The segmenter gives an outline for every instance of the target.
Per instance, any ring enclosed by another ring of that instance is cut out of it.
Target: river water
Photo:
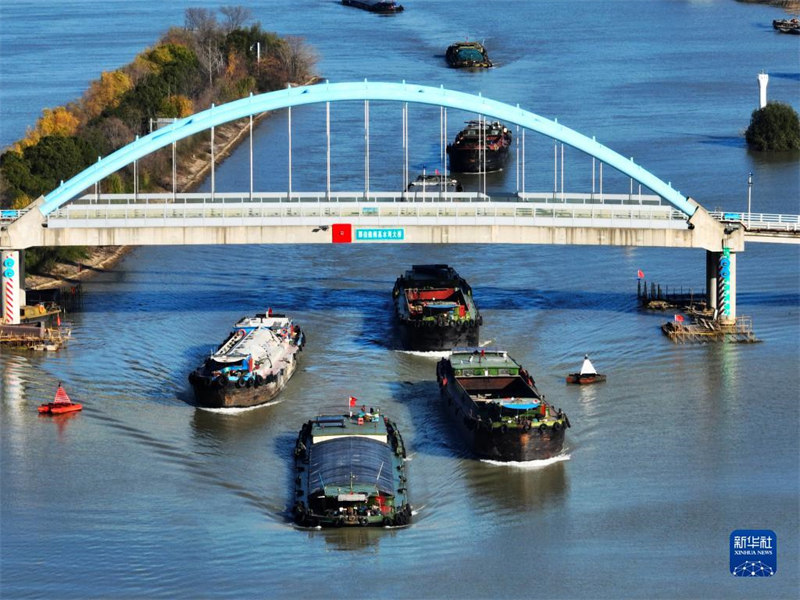
[[[759,345],[673,345],[657,329],[671,314],[645,314],[636,310],[636,272],[641,268],[649,281],[703,289],[703,251],[611,247],[392,245],[181,247],[135,249],[112,271],[86,283],[83,310],[70,315],[74,337],[66,349],[53,354],[0,353],[0,551],[0,595],[4,598],[309,597],[406,598],[794,598],[800,584],[798,394],[800,255],[796,246],[750,244],[738,260],[738,312],[752,317]],[[758,98],[756,73],[770,73],[769,98],[799,105],[798,37],[774,33],[770,20],[784,16],[778,9],[726,0],[615,0],[578,3],[567,1],[452,2],[408,0],[404,14],[384,18],[327,2],[270,1],[251,7],[264,26],[283,35],[302,35],[320,53],[319,72],[332,81],[374,80],[415,82],[477,93],[522,107],[565,124],[634,159],[707,207],[746,210],[748,172],[752,171],[754,211],[799,213],[798,156],[766,157],[747,151],[742,136]],[[433,358],[394,350],[390,295],[395,277],[420,261],[450,263],[469,280],[484,316],[483,342],[504,347],[531,371],[549,400],[568,414],[572,423],[563,459],[547,464],[499,465],[471,459],[452,432],[438,401]],[[216,7],[213,2],[103,2],[19,0],[0,4],[2,146],[20,137],[41,111],[76,98],[101,71],[125,64],[192,6]],[[299,531],[289,523],[291,449],[299,426],[322,406],[345,407],[349,395],[381,408],[398,422],[410,452],[410,490],[417,515],[412,527],[402,530]],[[276,405],[233,415],[194,409],[186,376],[238,318],[269,307],[291,313],[309,334],[300,368]],[[293,111],[293,190],[324,190],[324,108]],[[363,107],[333,107],[333,189],[363,189]],[[396,189],[402,183],[398,106],[372,103],[370,189]],[[777,575],[747,582],[729,573],[729,535],[736,529],[771,529],[777,535]],[[287,114],[267,118],[256,132],[256,189],[287,189]],[[437,167],[439,110],[411,106],[412,170]],[[484,40],[497,68],[477,73],[448,70],[442,57],[447,44],[465,37]],[[527,140],[526,190],[553,189],[553,143],[531,134]],[[38,418],[35,406],[51,398],[59,380],[85,410],[63,420]],[[248,157],[244,146],[217,169],[217,190],[247,189]],[[578,367],[587,352],[609,382],[584,389],[564,386],[563,376]],[[591,187],[591,160],[566,151],[566,189]],[[515,190],[516,160],[488,181],[491,190]],[[628,181],[606,173],[606,191],[627,192]],[[450,138],[468,115],[448,114]]]

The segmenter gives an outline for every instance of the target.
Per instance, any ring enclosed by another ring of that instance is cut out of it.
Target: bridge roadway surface
[[[602,194],[532,193],[486,196],[480,193],[430,192],[336,192],[252,193],[90,194],[77,198],[42,218],[40,211],[5,211],[6,222],[0,234],[0,247],[5,249],[47,246],[326,243],[337,241],[333,227],[347,225],[352,229],[351,241],[393,243],[497,243],[562,244],[704,248],[715,251],[717,242],[697,235],[689,217],[656,195],[628,194]],[[749,242],[800,243],[800,216],[713,212],[714,220]],[[22,228],[24,240],[8,225],[19,216],[39,224]]]

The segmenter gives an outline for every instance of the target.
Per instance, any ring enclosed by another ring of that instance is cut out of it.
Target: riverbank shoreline
[[[137,246],[98,246],[90,248],[86,258],[68,263],[59,263],[47,274],[27,274],[25,280],[25,290],[46,290],[74,284],[110,270],[125,256]],[[216,165],[221,164],[248,137],[250,130],[250,118],[225,124],[215,128],[214,156]],[[190,161],[178,165],[177,173],[176,188],[181,193],[194,191],[211,171],[211,145],[209,140],[208,147],[200,154],[195,154]],[[253,116],[253,127],[272,114],[270,111]],[[316,83],[320,79],[316,78],[308,84]]]

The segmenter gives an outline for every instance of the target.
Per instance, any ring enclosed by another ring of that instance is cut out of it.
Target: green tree
[[[751,121],[745,135],[747,144],[751,149],[759,151],[779,151],[800,150],[800,121],[797,114],[793,108],[787,104],[776,102],[769,102],[765,107],[754,111],[751,117]]]

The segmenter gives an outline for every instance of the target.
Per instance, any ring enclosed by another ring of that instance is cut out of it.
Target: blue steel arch
[[[427,104],[463,110],[480,114],[538,132],[584,152],[613,167],[662,197],[688,216],[694,213],[696,206],[671,186],[629,159],[578,132],[523,109],[483,97],[447,89],[403,83],[363,82],[328,83],[290,88],[249,97],[211,108],[180,120],[139,139],[116,151],[67,181],[47,195],[39,209],[46,216],[92,185],[138,159],[184,138],[219,125],[259,113],[308,104],[354,100],[392,101]]]

